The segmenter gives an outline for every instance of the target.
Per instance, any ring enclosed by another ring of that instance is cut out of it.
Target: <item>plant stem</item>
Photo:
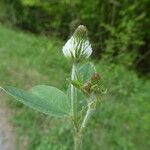
[[[91,103],[88,104],[88,109],[82,123],[80,128],[78,128],[77,113],[77,91],[76,87],[74,87],[71,83],[71,103],[72,117],[75,131],[74,129],[74,149],[77,150],[82,150],[82,137],[83,131],[86,126],[89,119],[94,109],[93,109],[90,107]],[[77,74],[77,72],[76,63],[73,63],[72,67],[71,80],[76,80]]]
[[[74,125],[76,132],[77,130],[77,93],[76,89],[72,84],[71,87],[71,106],[73,121]],[[76,71],[77,73],[76,65],[74,62],[72,66],[71,80],[75,80],[76,78]]]
[[[75,145],[74,150],[82,150],[82,134],[79,132],[77,132],[74,137],[74,143]]]
[[[82,132],[84,128],[85,128],[90,117],[93,111],[93,109],[89,108],[88,109],[82,123],[80,128],[80,132]]]
[[[82,150],[82,140],[83,132],[91,115],[93,113],[94,109],[91,108],[89,103],[88,108],[88,109],[82,123],[80,129],[76,132],[75,133],[74,138],[75,150]]]
[[[72,115],[74,127],[75,131],[74,129],[74,149],[77,150],[81,150],[82,144],[81,136],[80,133],[78,133],[77,117],[77,91],[76,86],[75,88],[72,84],[71,86],[71,105]],[[76,80],[76,76],[77,70],[76,65],[74,62],[72,66],[71,80]]]
[[[95,109],[90,108],[90,106],[88,106],[88,109],[82,123],[80,129],[80,133],[81,135],[83,131],[86,126],[89,119],[94,110]]]

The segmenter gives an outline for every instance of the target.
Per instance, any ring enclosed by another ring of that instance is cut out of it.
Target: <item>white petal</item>
[[[92,51],[91,45],[89,41],[88,40],[84,41],[84,39],[81,44],[81,41],[79,41],[72,36],[66,43],[63,47],[63,52],[66,57],[71,58],[73,57],[76,58],[76,55],[79,51],[80,52],[80,56],[78,56],[79,58],[84,56],[85,57],[87,58],[91,55]]]

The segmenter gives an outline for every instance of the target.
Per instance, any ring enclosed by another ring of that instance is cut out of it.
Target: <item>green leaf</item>
[[[8,86],[6,86],[2,88],[5,92],[14,97],[21,102],[26,105],[36,110],[49,115],[58,116],[62,116],[69,115],[70,111],[70,106],[69,108],[68,100],[67,96],[63,92],[58,89],[54,87],[42,85],[39,85],[32,88],[32,93],[24,91],[25,90],[18,89],[14,87]]]
[[[31,90],[32,93],[40,98],[45,99],[47,99],[48,100],[50,105],[51,105],[51,109],[52,109],[57,112],[57,111],[60,112],[64,113],[65,114],[69,114],[70,112],[70,108],[69,101],[66,94],[65,94],[60,90],[56,88],[51,86],[42,85],[38,85],[34,87]]]
[[[81,77],[82,75],[83,81],[84,82],[85,82],[89,80],[90,80],[90,79],[92,75],[92,74],[96,72],[96,70],[93,64],[91,63],[87,63],[85,64],[79,68],[79,72],[78,72]]]

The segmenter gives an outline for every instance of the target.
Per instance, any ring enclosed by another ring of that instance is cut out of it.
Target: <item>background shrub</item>
[[[76,0],[72,1],[68,0],[55,1],[47,0],[1,0],[0,4],[2,8],[0,18],[1,22],[5,22],[8,21],[17,26],[22,28],[22,29],[31,31],[37,33],[48,35],[48,36],[55,35],[64,39],[68,38],[68,33],[71,33],[77,25],[82,24],[86,25],[88,27],[91,40],[93,42],[93,46],[95,50],[94,56],[98,58],[103,56],[107,61],[115,63],[119,63],[136,68],[145,73],[149,73],[150,46],[149,42],[150,36],[150,16],[148,12],[149,11],[150,1],[148,0],[139,1],[135,0],[130,1],[128,0],[95,0],[93,3],[93,0],[85,0],[87,1]]]

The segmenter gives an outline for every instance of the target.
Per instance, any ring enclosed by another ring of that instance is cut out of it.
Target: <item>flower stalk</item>
[[[79,132],[77,132],[74,137],[74,150],[82,150],[82,134]]]
[[[73,63],[72,65],[71,80],[73,81],[77,80],[77,62],[79,62],[83,59],[85,59],[89,57],[91,55],[92,51],[91,45],[88,39],[86,26],[80,25],[75,31],[73,35],[66,43],[63,48],[63,52],[65,57],[69,58]],[[72,119],[74,127],[74,149],[77,150],[81,150],[82,148],[82,131],[85,127],[88,120],[89,116],[91,112],[91,109],[88,109],[82,124],[80,126],[78,121],[77,104],[77,91],[76,87],[72,84],[71,85],[71,109]]]
[[[74,142],[75,146],[74,149],[77,150],[82,150],[82,142],[83,138],[82,140],[83,136],[83,132],[86,127],[91,115],[92,115],[92,114],[94,110],[91,106],[91,104],[94,102],[90,102],[88,105],[88,108],[84,118],[80,127],[78,130],[78,131],[75,132],[74,138]]]
[[[73,122],[75,129],[76,131],[77,129],[77,91],[76,87],[74,87],[71,83],[71,104],[72,116]],[[77,68],[76,63],[73,63],[72,67],[71,80],[76,80],[76,78]]]
[[[89,106],[88,107],[88,108],[85,116],[81,125],[80,130],[80,132],[81,134],[86,127],[87,123],[90,118],[90,117],[92,114],[94,110],[94,109]]]
[[[76,64],[88,58],[89,58],[92,53],[92,49],[87,34],[87,30],[85,26],[81,25],[75,30],[75,31],[71,38],[69,39],[63,47],[63,50],[64,56],[73,62],[72,66],[71,79],[71,85],[70,89],[71,93],[70,92],[71,98],[71,115],[73,123],[74,129],[74,150],[82,150],[82,144],[83,132],[86,127],[91,115],[95,109],[97,101],[97,97],[96,96],[99,92],[100,91],[99,86],[100,75],[95,72],[95,67],[94,69],[92,65],[92,72],[91,77],[89,77],[87,81],[83,81],[79,79],[80,77],[80,71],[78,71],[78,65]],[[87,100],[87,110],[84,117],[80,117],[78,111],[78,99],[77,90],[79,90],[84,95]],[[85,76],[88,70],[88,68],[87,67],[87,71],[85,68]]]

